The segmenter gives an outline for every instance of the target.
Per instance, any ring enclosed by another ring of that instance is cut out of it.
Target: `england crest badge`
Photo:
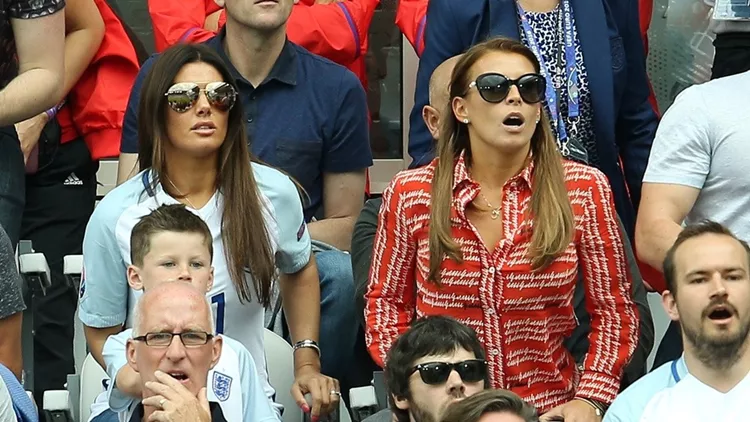
[[[222,402],[226,401],[229,397],[231,388],[232,381],[232,377],[226,375],[219,372],[215,371],[213,376],[212,383],[212,387],[215,395],[218,400]]]

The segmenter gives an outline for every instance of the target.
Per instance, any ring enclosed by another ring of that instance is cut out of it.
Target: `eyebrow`
[[[719,272],[723,273],[740,272],[744,274],[747,271],[743,268],[739,267],[730,267],[728,268],[719,269]],[[713,270],[694,270],[687,273],[686,276],[687,277],[698,275],[706,275],[716,271],[715,269]]]

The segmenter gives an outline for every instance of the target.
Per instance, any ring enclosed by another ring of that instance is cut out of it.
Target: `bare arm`
[[[0,362],[13,372],[20,381],[23,367],[21,342],[22,318],[22,312],[18,312],[8,317],[0,320],[0,354]]]
[[[365,186],[365,170],[356,172],[344,173],[324,173],[323,178],[323,202],[325,219],[308,223],[311,239],[324,242],[343,251],[349,251],[351,247],[351,240],[354,224],[363,206]]]
[[[105,342],[110,335],[114,335],[120,333],[122,330],[122,326],[118,326],[105,328],[94,328],[84,325],[84,331],[88,347],[91,354],[100,365],[100,366],[106,370],[106,364],[102,354]]]
[[[118,164],[117,184],[118,186],[133,177],[139,171],[138,166],[138,154],[126,153],[121,153],[119,157]]]
[[[19,65],[19,75],[0,91],[0,126],[6,126],[29,118],[59,103],[63,95],[64,67],[64,13],[59,11],[54,14],[33,19],[11,19]]]
[[[677,184],[643,183],[641,200],[636,225],[635,241],[638,258],[661,272],[666,253],[682,230],[681,224],[693,206],[700,192],[697,188]]]
[[[280,278],[280,287],[284,309],[290,332],[292,343],[306,339],[319,341],[320,301],[320,289],[317,268],[314,257],[312,255],[307,265],[297,273],[291,274],[282,274]],[[320,361],[316,352],[308,347],[296,351],[294,356],[295,372],[304,366],[311,366],[320,372]]]
[[[142,385],[140,375],[129,365],[124,365],[118,372],[116,376],[115,385],[119,391],[128,396],[140,398],[142,395]]]
[[[65,58],[63,91],[63,96],[68,94],[92,61],[102,42],[105,30],[104,22],[96,5],[93,0],[66,0],[65,19]]]

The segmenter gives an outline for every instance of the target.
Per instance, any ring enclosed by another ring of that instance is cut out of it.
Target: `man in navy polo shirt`
[[[358,326],[355,315],[353,278],[349,251],[354,223],[362,207],[365,188],[365,171],[372,163],[369,139],[366,96],[361,84],[353,73],[288,41],[286,37],[286,25],[294,0],[225,0],[227,22],[223,31],[205,43],[217,51],[229,66],[239,87],[252,152],[264,161],[285,171],[295,178],[305,189],[308,199],[305,203],[305,216],[312,240],[318,244],[316,258],[321,284],[321,341],[323,373],[341,379],[345,374],[355,343]],[[137,148],[137,109],[141,85],[153,62],[153,57],[144,64],[132,90],[124,124],[121,148],[120,180],[136,166]]]

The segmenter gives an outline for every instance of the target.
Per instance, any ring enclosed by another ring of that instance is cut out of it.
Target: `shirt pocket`
[[[276,161],[275,165],[293,177],[309,192],[311,188],[321,176],[322,146],[322,141],[305,141],[282,139],[277,142],[276,149]]]

